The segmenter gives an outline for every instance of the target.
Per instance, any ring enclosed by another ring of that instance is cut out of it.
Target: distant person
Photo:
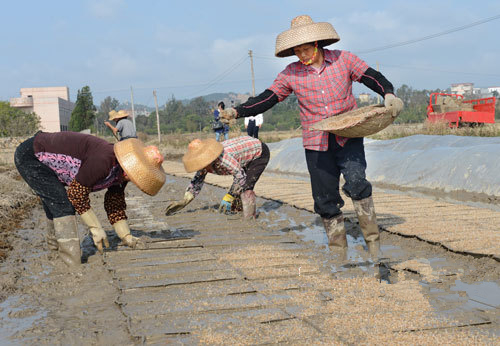
[[[225,124],[220,121],[220,112],[225,109],[225,105],[222,101],[218,103],[218,106],[216,110],[214,110],[214,122],[213,129],[216,135],[216,141],[220,141],[221,139],[221,135],[225,136],[224,137],[224,141],[229,139],[229,125]]]
[[[370,254],[377,259],[379,252],[379,231],[372,196],[372,186],[366,178],[366,164],[363,138],[345,138],[328,132],[312,130],[311,126],[322,120],[357,108],[352,89],[353,82],[359,82],[384,97],[385,107],[400,111],[404,103],[393,94],[393,85],[379,72],[370,67],[356,55],[344,50],[332,50],[324,48],[340,40],[339,36],[331,24],[326,22],[315,22],[306,14],[294,18],[289,29],[279,34],[276,40],[275,56],[280,57],[296,56],[299,60],[289,64],[278,75],[270,87],[259,95],[236,107],[223,111],[220,116],[222,121],[229,122],[236,118],[253,116],[264,112],[294,93],[298,100],[306,161],[310,176],[315,212],[321,216],[330,245],[344,250],[348,247],[342,209],[344,202],[339,192],[340,174],[344,176],[345,183],[341,188],[347,196],[351,198]]]
[[[163,158],[157,147],[147,146],[137,139],[124,140],[114,144],[92,135],[66,131],[55,133],[39,132],[31,138],[26,140],[17,147],[14,157],[16,167],[22,177],[39,197],[47,218],[51,221],[47,237],[47,242],[50,249],[58,252],[63,262],[69,266],[81,265],[81,251],[75,212],[79,214],[82,220],[89,228],[94,244],[100,252],[109,245],[107,236],[90,203],[90,193],[106,189],[103,201],[108,220],[123,243],[128,246],[134,248],[141,243],[139,238],[132,236],[127,221],[125,195],[125,188],[130,180],[140,189],[149,195],[155,195],[165,182],[165,173],[161,165]]]
[[[118,134],[120,135],[119,141],[131,138],[137,138],[136,131],[132,121],[128,119],[129,114],[123,110],[117,111],[113,110],[109,112],[109,120],[105,121],[105,125],[110,128],[115,136]],[[117,127],[114,127],[109,121],[114,121]]]
[[[230,212],[234,202],[240,197],[243,209],[243,217],[248,218],[255,217],[256,209],[256,197],[253,191],[255,185],[266,167],[270,157],[270,152],[268,146],[257,139],[247,136],[241,136],[220,143],[212,139],[201,140],[196,138],[188,146],[188,150],[183,159],[184,166],[187,172],[196,172],[182,199],[172,203],[166,208],[166,216],[180,210],[190,203],[200,192],[203,186],[206,175],[210,173],[221,175],[234,175],[233,183],[221,202],[219,208],[220,212]]]
[[[258,136],[259,130],[263,123],[263,114],[261,113],[254,116],[245,117],[245,127],[249,136],[256,138],[258,138]]]

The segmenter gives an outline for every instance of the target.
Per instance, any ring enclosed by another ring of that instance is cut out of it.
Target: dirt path
[[[200,196],[183,211],[167,218],[163,215],[167,202],[181,196],[189,180],[169,176],[166,185],[156,197],[149,198],[132,186],[127,189],[128,214],[133,233],[149,242],[147,250],[130,250],[121,246],[109,230],[113,248],[102,256],[95,254],[83,225],[80,230],[88,262],[79,273],[70,273],[48,251],[43,240],[43,213],[38,206],[15,234],[12,253],[1,266],[1,293],[7,298],[0,303],[0,343],[41,344],[164,344],[170,342],[191,344],[204,343],[232,345],[238,343],[252,344],[287,342],[294,344],[314,343],[393,343],[434,344],[438,343],[485,344],[498,342],[500,302],[482,297],[468,288],[475,283],[497,285],[499,274],[498,263],[490,258],[478,259],[448,252],[442,248],[414,239],[406,239],[386,232],[382,233],[382,247],[388,259],[380,268],[369,261],[356,224],[348,222],[350,252],[345,260],[325,247],[325,237],[318,219],[311,213],[276,201],[258,199],[259,217],[256,221],[243,221],[236,215],[220,215],[215,210],[225,190],[206,184]],[[101,193],[91,200],[101,220],[105,220]]]

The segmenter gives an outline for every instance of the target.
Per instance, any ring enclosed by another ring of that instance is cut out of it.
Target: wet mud
[[[206,184],[199,197],[179,213],[166,217],[163,210],[170,201],[181,198],[188,183],[187,179],[168,176],[167,182],[158,195],[150,198],[132,186],[127,188],[127,212],[132,233],[146,241],[146,250],[131,250],[122,246],[107,222],[103,208],[103,193],[93,194],[92,203],[110,238],[111,247],[103,256],[96,252],[84,226],[80,222],[79,231],[86,263],[78,271],[69,271],[53,252],[49,251],[44,239],[46,226],[41,206],[35,206],[20,225],[9,232],[10,254],[0,265],[0,344],[163,344],[170,342],[191,344],[334,343],[341,344],[364,343],[470,343],[494,344],[500,336],[500,267],[497,261],[454,253],[435,245],[385,232],[381,233],[382,259],[374,262],[369,256],[354,214],[346,214],[349,246],[347,253],[338,253],[328,248],[321,220],[314,214],[277,201],[257,198],[257,219],[244,221],[239,214],[219,215],[217,207],[226,190]]]

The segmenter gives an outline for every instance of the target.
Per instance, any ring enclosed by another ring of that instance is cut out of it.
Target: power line
[[[364,54],[387,49],[398,47],[415,43],[434,38],[452,33],[459,31],[464,30],[468,28],[486,23],[500,18],[500,14],[495,16],[491,17],[465,25],[450,29],[437,33],[414,39],[400,42],[379,47],[356,52],[356,54]]]
[[[224,78],[238,67],[244,62],[245,62],[248,57],[247,56],[243,56],[243,57],[230,67],[220,74],[211,81],[207,83],[205,87],[199,90],[195,93],[193,93],[191,97],[193,97],[199,94],[205,90],[216,84],[221,80]]]
[[[393,65],[381,64],[381,66],[396,68],[404,69],[417,70],[421,70],[434,72],[445,73],[449,73],[457,75],[468,75],[489,76],[493,76],[500,77],[500,74],[484,73],[469,72],[459,71],[451,71],[435,69],[422,67],[406,66],[399,66]]]

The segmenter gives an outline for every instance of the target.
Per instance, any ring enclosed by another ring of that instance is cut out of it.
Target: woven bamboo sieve
[[[369,106],[363,107],[338,115],[325,119],[316,123],[309,128],[312,130],[318,130],[330,132],[340,136],[352,138],[368,136],[378,132],[390,125],[395,119],[392,115],[392,110],[388,109],[382,105],[371,105]]]

